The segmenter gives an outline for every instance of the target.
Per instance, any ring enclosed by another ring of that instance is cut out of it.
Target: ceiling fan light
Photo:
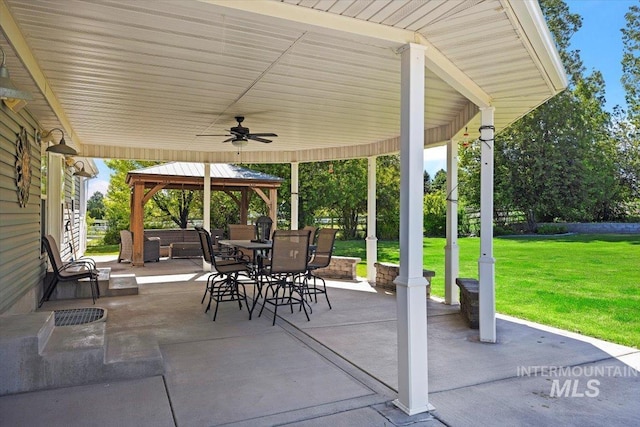
[[[249,141],[246,139],[236,139],[232,141],[231,140],[232,145],[239,148],[247,146]]]

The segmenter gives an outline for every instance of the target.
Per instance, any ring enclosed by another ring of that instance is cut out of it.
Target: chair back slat
[[[303,273],[307,270],[309,243],[310,234],[308,230],[276,230],[273,234],[272,238],[273,240],[271,260],[271,273]]]
[[[49,257],[49,259],[52,264],[52,268],[55,273],[60,270],[64,264],[61,258],[58,246],[53,236],[47,235],[42,238],[42,240]]]
[[[256,239],[256,228],[254,225],[238,224],[229,224],[229,240],[251,240]]]
[[[312,245],[314,243],[316,234],[318,227],[308,225],[304,227],[303,226],[302,230],[309,230],[310,232],[310,245]]]
[[[317,268],[322,268],[328,266],[331,260],[337,229],[323,228],[318,232],[317,245],[316,250],[311,264]]]
[[[207,230],[201,227],[196,226],[195,228],[198,233],[199,238],[202,250],[204,260],[209,263],[215,265],[215,258],[213,254],[212,247],[211,238]]]

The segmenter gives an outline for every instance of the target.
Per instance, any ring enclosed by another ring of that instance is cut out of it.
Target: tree
[[[87,200],[87,212],[90,217],[96,219],[103,219],[105,214],[106,209],[104,202],[104,196],[101,192],[97,191]]]
[[[610,117],[604,110],[604,84],[601,74],[596,71],[585,77],[584,70],[578,51],[568,51],[570,37],[581,27],[581,17],[570,13],[563,0],[544,0],[539,3],[557,43],[560,55],[570,78],[570,88],[528,114],[497,135],[495,141],[495,192],[494,207],[496,211],[520,210],[526,214],[529,227],[532,231],[538,221],[552,221],[556,219],[585,221],[609,218],[615,215],[620,196],[617,186],[615,163],[615,145],[606,133]],[[462,154],[460,195],[469,205],[479,206],[479,142],[476,147]]]
[[[614,119],[612,125],[612,133],[618,146],[620,155],[619,162],[621,173],[621,184],[628,204],[637,204],[636,209],[640,212],[640,78],[640,6],[632,5],[625,16],[626,26],[622,29],[623,51],[622,67],[623,71],[621,81],[625,90],[625,97],[628,107],[628,112],[625,117],[625,112],[620,108],[614,110]]]
[[[379,156],[376,161],[376,211],[377,215],[376,232],[378,238],[385,240],[397,240],[399,236],[400,210],[400,155]],[[425,180],[429,180],[429,174],[425,172]]]
[[[446,192],[447,184],[447,174],[445,170],[441,169],[435,173],[435,175],[431,185],[431,192],[439,191]]]
[[[626,26],[621,30],[622,34],[623,48],[622,69],[623,73],[621,81],[625,90],[625,99],[629,108],[629,117],[636,129],[640,128],[640,7],[636,5],[632,5],[626,15],[625,13]]]
[[[202,191],[186,190],[161,190],[153,195],[152,200],[155,205],[164,215],[164,217],[169,219],[175,223],[180,229],[186,229],[188,225],[188,220],[192,217],[194,210],[198,212],[198,217],[203,209],[194,209],[196,202],[200,202],[198,206],[202,207]]]
[[[113,172],[111,176],[107,193],[104,199],[106,211],[104,216],[107,221],[107,231],[104,238],[105,244],[115,244],[119,242],[119,231],[125,229],[129,229],[130,213],[130,188],[125,182],[127,173],[131,170],[135,170],[154,165],[160,162],[119,160],[105,160],[105,163]],[[150,212],[151,208],[148,203],[145,207],[145,213]]]
[[[423,171],[423,194],[427,194],[431,192],[431,184],[432,184],[430,175],[427,171]]]

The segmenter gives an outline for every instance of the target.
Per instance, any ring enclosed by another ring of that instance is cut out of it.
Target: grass
[[[640,317],[637,312],[640,307],[640,235],[567,235],[561,236],[527,237],[506,237],[494,239],[494,247],[496,287],[496,308],[498,312],[629,346],[640,348]],[[424,238],[423,267],[436,271],[436,276],[432,282],[432,294],[444,296],[444,254],[445,238]],[[477,264],[480,242],[478,238],[460,238],[459,242],[460,252],[460,277],[478,277]],[[358,275],[366,276],[366,253],[364,241],[337,241],[335,255],[361,257],[362,261],[358,266]],[[398,242],[378,241],[378,261],[397,262],[399,258]]]

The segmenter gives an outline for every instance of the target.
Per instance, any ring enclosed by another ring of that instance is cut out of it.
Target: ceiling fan
[[[195,136],[227,136],[231,137],[222,142],[231,142],[234,146],[239,147],[247,145],[249,140],[252,140],[264,143],[271,143],[272,140],[263,137],[277,137],[278,135],[274,133],[251,133],[249,128],[242,126],[244,120],[244,116],[236,116],[235,119],[238,123],[236,127],[231,127],[228,134],[221,135],[217,134],[199,134]]]

